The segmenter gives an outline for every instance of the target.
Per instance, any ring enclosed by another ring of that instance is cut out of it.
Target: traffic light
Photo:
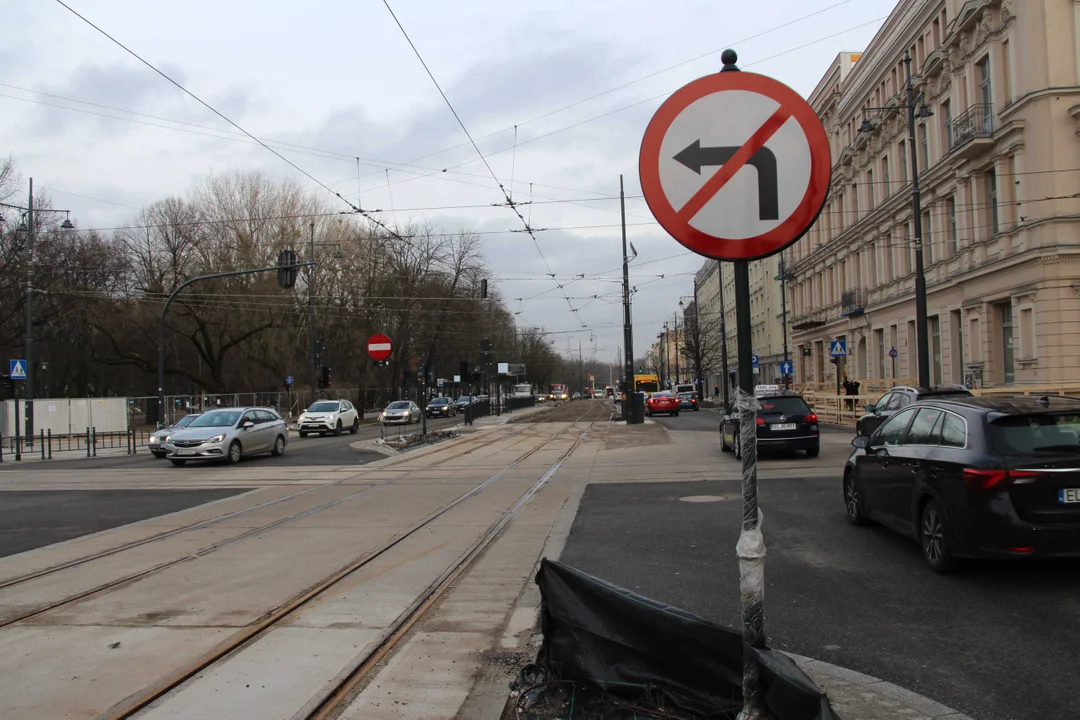
[[[0,388],[7,390],[14,390],[14,380],[8,375],[0,375]]]
[[[325,366],[321,366],[321,371],[319,381],[319,389],[325,389],[330,387],[331,383],[331,371],[330,367],[323,365]]]
[[[481,298],[485,300],[488,296],[488,283],[487,279],[481,279]]]
[[[463,359],[460,363],[460,377],[462,382],[466,382],[469,377],[469,362]]]
[[[294,286],[297,276],[297,264],[298,256],[294,251],[286,249],[279,254],[278,263],[278,281],[281,288],[290,289]]]

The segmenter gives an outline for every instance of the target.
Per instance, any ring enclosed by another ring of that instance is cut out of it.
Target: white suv
[[[359,427],[359,414],[356,408],[347,400],[319,400],[301,414],[297,421],[297,427],[300,437],[305,437],[310,433],[317,433],[321,436],[331,433],[338,436],[347,428],[351,434],[357,434]]]

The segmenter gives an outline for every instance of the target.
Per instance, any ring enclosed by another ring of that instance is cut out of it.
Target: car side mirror
[[[243,423],[242,427],[245,429],[249,429],[254,427],[255,423],[249,420]]]
[[[865,408],[868,413],[875,413],[875,405],[871,404],[866,404]]]
[[[852,446],[859,449],[868,449],[870,444],[870,440],[869,436],[861,435],[855,437],[852,441]]]

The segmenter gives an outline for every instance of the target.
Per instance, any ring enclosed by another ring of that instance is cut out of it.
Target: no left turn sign
[[[697,79],[678,90],[660,106],[646,130],[639,158],[640,181],[647,203],[661,226],[684,246],[699,254],[722,260],[744,260],[768,256],[797,241],[815,221],[827,197],[831,176],[831,155],[827,135],[811,106],[791,88],[769,77],[745,72],[723,72]]]

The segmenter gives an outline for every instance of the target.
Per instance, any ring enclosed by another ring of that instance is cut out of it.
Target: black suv
[[[818,418],[801,396],[793,392],[781,392],[765,395],[758,398],[761,405],[756,417],[758,446],[762,449],[804,450],[808,457],[817,457],[820,452],[820,440]],[[728,452],[734,450],[737,458],[741,458],[738,410],[734,410],[720,419],[721,451]]]
[[[902,386],[893,387],[874,404],[866,406],[867,412],[856,421],[856,436],[869,436],[889,418],[899,411],[919,400],[933,398],[937,399],[967,397],[971,397],[972,393],[961,385],[940,385],[931,389]]]
[[[1065,397],[1008,396],[931,398],[897,412],[871,435],[853,438],[854,451],[845,466],[842,493],[849,521],[856,526],[874,520],[919,541],[925,562],[937,573],[951,570],[957,557],[1080,557],[1080,399]]]

